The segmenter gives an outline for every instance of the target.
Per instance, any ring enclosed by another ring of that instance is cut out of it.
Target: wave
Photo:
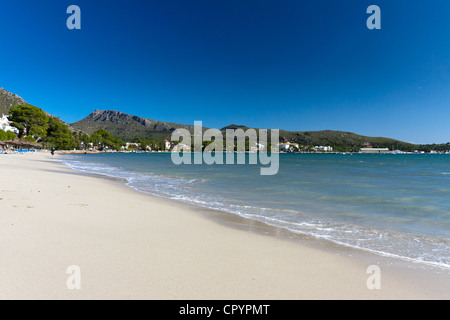
[[[108,164],[101,164],[88,162],[67,158],[62,161],[71,169],[126,180],[126,185],[138,191],[156,196],[179,201],[209,209],[218,210],[261,222],[271,226],[282,228],[291,232],[329,241],[341,245],[389,257],[393,257],[443,268],[450,269],[450,240],[443,238],[435,238],[398,232],[391,232],[376,230],[370,227],[335,220],[330,217],[318,215],[310,212],[276,207],[277,203],[272,201],[270,207],[265,207],[244,203],[217,195],[207,195],[194,188],[197,184],[205,183],[206,179],[192,179],[138,172],[131,172],[119,167],[115,167]]]

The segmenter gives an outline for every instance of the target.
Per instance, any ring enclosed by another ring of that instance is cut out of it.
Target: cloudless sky
[[[221,128],[232,123],[262,128],[293,130],[342,130],[370,136],[383,136],[416,143],[443,143],[450,140],[450,0],[369,0],[118,0],[1,0],[0,5],[0,86],[69,123],[82,119],[96,109],[111,109],[156,120],[189,124],[201,119],[206,127]],[[78,5],[81,9],[81,30],[69,30],[66,25],[68,5]],[[369,30],[366,26],[368,6],[373,4],[381,8],[381,30]]]

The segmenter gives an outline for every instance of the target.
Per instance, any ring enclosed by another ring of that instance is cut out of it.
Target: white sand
[[[450,298],[448,272],[433,274],[429,280],[427,272],[400,270],[382,262],[378,256],[367,259],[352,258],[325,248],[321,249],[278,238],[231,228],[204,217],[190,207],[141,194],[117,182],[76,174],[46,153],[25,155],[0,155],[0,299],[423,299]],[[368,265],[378,262],[381,272],[381,290],[369,290],[366,285]],[[66,283],[69,276],[66,271],[70,265],[79,266],[81,271],[81,290],[69,290]]]

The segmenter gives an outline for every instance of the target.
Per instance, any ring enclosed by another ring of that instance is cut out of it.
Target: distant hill
[[[286,142],[297,143],[301,146],[331,146],[338,151],[355,151],[362,147],[371,147],[388,148],[392,150],[400,149],[405,150],[413,150],[417,149],[417,145],[389,138],[379,137],[372,137],[364,136],[349,132],[335,131],[331,130],[313,131],[293,131],[279,130],[279,136],[280,142]],[[232,124],[221,129],[224,133],[226,129],[241,129],[246,130],[250,128],[242,125]],[[254,129],[257,131],[260,129]]]
[[[118,111],[106,110],[95,110],[86,118],[70,125],[76,130],[91,134],[98,130],[103,129],[115,136],[129,142],[135,138],[148,139],[159,141],[166,139],[170,140],[173,131],[179,128],[183,128],[188,130],[193,133],[193,125],[163,122],[126,114]],[[368,137],[349,132],[334,131],[330,130],[318,131],[292,131],[280,130],[280,141],[285,142],[289,141],[304,146],[332,146],[339,151],[353,151],[365,146],[380,147],[386,147],[392,150],[398,149],[407,150],[414,150],[416,145],[394,139],[379,137]],[[221,129],[224,134],[226,129],[236,129],[240,128],[244,130],[250,129],[243,125],[232,124]]]
[[[7,115],[9,115],[9,112],[12,107],[20,105],[31,105],[19,96],[4,89],[5,88],[0,88],[0,118],[2,114]],[[72,131],[74,131],[72,127],[69,125],[60,119],[60,118],[50,114],[44,110],[43,110],[46,114],[47,116],[55,118],[55,119],[64,124],[68,126],[68,128]]]
[[[2,115],[1,114],[8,115],[11,108],[18,105],[28,104],[26,101],[19,96],[10,92],[5,90],[4,88],[0,88],[0,117]]]
[[[135,138],[148,139],[159,141],[166,139],[170,139],[172,132],[179,128],[183,128],[188,130],[193,133],[194,126],[181,124],[158,121],[123,113],[118,111],[108,110],[96,110],[87,117],[70,125],[76,130],[81,131],[90,135],[96,131],[102,129],[106,130],[114,136],[126,141],[130,141]]]
[[[341,151],[351,151],[363,147],[369,146],[383,148],[388,148],[392,150],[400,149],[405,150],[413,150],[416,145],[409,143],[389,138],[379,137],[371,137],[355,134],[356,133],[329,130],[317,131],[288,131],[280,130],[280,141],[288,141],[297,143],[301,145],[318,146],[332,146]]]

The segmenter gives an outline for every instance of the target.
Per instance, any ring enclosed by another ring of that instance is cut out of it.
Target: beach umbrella
[[[16,146],[20,144],[20,140],[16,139],[17,140],[9,140],[3,141],[6,143],[4,144]]]

